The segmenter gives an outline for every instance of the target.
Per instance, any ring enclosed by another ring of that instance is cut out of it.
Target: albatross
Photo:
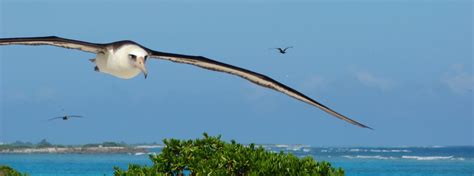
[[[284,48],[272,48],[277,50],[280,52],[278,53],[285,54],[286,54],[287,50],[287,49],[292,48],[294,47],[291,46]]]
[[[94,43],[52,36],[34,37],[10,38],[0,38],[0,45],[49,45],[71,49],[75,49],[91,53],[96,54],[95,58],[90,60],[96,65],[93,70],[103,73],[109,74],[116,77],[124,79],[131,79],[142,72],[146,80],[148,73],[145,65],[148,58],[161,59],[179,63],[188,64],[214,71],[222,72],[242,77],[255,84],[275,90],[301,101],[316,107],[340,119],[357,126],[365,128],[373,129],[365,125],[347,117],[314,100],[290,87],[287,86],[269,77],[259,73],[204,57],[163,52],[150,49],[143,46],[133,41],[127,40],[119,41],[108,43]]]
[[[67,120],[68,120],[73,117],[76,118],[82,118],[82,116],[76,115],[64,115],[66,116],[55,117],[47,120],[50,121],[58,119]]]

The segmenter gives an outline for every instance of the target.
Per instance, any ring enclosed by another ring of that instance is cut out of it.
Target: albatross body
[[[146,68],[144,64],[148,54],[144,49],[132,43],[124,44],[114,47],[107,47],[105,51],[97,53],[96,58],[91,60],[92,62],[96,63],[95,70],[101,72],[105,73],[124,79],[129,79],[134,77],[143,72],[146,77],[147,73]]]
[[[0,45],[49,45],[62,47],[72,49],[76,49],[96,54],[96,58],[90,60],[96,64],[93,70],[112,75],[119,78],[128,79],[135,77],[142,72],[146,78],[148,73],[145,65],[148,57],[158,59],[168,60],[174,62],[194,65],[203,68],[210,70],[232,74],[248,80],[258,85],[272,89],[319,108],[324,111],[338,118],[357,126],[371,129],[371,128],[347,117],[337,112],[293,89],[262,74],[254,72],[249,70],[213,60],[200,56],[196,56],[168,53],[152,50],[132,41],[122,41],[100,44],[68,39],[52,36],[46,37],[10,38],[0,38]]]

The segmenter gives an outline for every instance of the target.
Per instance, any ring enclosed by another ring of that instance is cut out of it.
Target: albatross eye
[[[145,63],[148,57],[146,54],[144,57],[144,61]]]
[[[136,57],[137,59],[136,55],[130,54],[129,53],[129,58],[133,60],[134,61],[136,61]]]

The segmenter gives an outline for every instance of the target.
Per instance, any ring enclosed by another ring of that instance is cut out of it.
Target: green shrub
[[[246,146],[239,144],[234,141],[227,143],[221,140],[220,136],[214,137],[208,135],[204,132],[204,139],[186,140],[166,139],[162,142],[166,145],[159,155],[150,155],[153,166],[149,166],[129,165],[128,170],[123,170],[115,166],[114,176],[140,176],[150,176],[154,175],[158,176],[185,175],[197,176],[204,175],[230,175],[234,176],[255,175],[306,175],[337,176],[344,175],[344,171],[340,168],[334,169],[329,162],[317,162],[311,157],[299,158],[292,154],[281,153],[275,153],[268,151],[261,147],[257,147],[253,144]]]
[[[27,174],[23,174],[19,172],[8,166],[2,165],[0,165],[0,176],[27,176]]]

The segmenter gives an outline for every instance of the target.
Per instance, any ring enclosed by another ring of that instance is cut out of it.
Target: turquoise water
[[[434,175],[453,176],[472,176],[474,173],[474,147],[393,147],[379,148],[357,147],[342,148],[287,146],[283,146],[276,147],[265,147],[269,150],[290,152],[298,156],[312,156],[318,160],[329,161],[335,166],[344,168],[347,176],[368,176],[372,175],[399,176],[403,175],[422,176]],[[112,175],[114,166],[118,166],[124,168],[130,163],[152,165],[146,154],[0,154],[0,165],[8,165],[20,171],[29,173],[34,176],[73,175]],[[158,148],[152,152],[159,152]]]

